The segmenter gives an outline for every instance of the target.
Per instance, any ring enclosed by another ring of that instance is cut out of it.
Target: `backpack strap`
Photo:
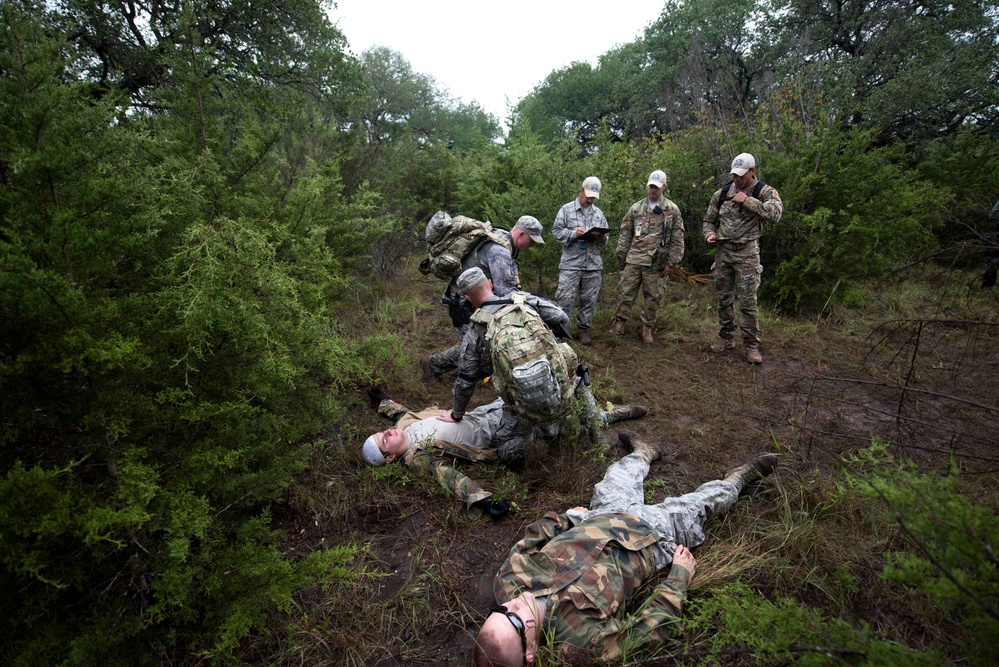
[[[725,183],[720,191],[719,208],[726,201],[733,198],[727,195],[735,180],[731,179]],[[752,196],[757,199],[760,199],[760,195],[767,184],[761,180],[757,180],[757,184],[753,187]]]
[[[482,308],[477,308],[471,317],[471,321],[488,326],[493,317],[493,313]],[[489,302],[492,305],[500,305],[502,306],[511,305],[516,302],[510,298],[503,298],[501,299],[495,299]]]
[[[729,179],[722,187],[719,193],[719,209],[727,200],[733,198],[728,196],[729,191],[734,182],[734,179]]]

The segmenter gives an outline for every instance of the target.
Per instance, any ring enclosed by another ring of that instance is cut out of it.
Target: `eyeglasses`
[[[527,642],[525,631],[525,625],[522,619],[516,614],[508,610],[503,606],[490,609],[490,613],[499,613],[504,615],[511,623],[519,635],[522,645],[523,650],[526,656]]]

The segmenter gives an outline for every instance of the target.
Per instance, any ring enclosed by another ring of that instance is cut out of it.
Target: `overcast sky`
[[[599,56],[619,44],[634,41],[661,12],[665,0],[581,0],[558,2],[551,0],[509,0],[491,3],[468,0],[338,0],[330,16],[346,37],[355,56],[374,45],[383,45],[403,55],[415,71],[432,77],[453,96],[468,102],[474,100],[504,123],[509,105],[516,104],[551,72],[579,60],[596,65]]]

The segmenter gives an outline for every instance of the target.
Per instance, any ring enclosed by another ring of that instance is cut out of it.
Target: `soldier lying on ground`
[[[494,579],[494,596],[503,606],[490,611],[476,639],[475,665],[520,665],[533,662],[540,644],[551,641],[569,661],[619,658],[625,649],[657,644],[674,632],[690,582],[696,571],[696,562],[688,549],[704,542],[704,522],[731,509],[744,485],[772,472],[778,456],[768,453],[728,472],[724,479],[705,483],[694,492],[653,505],[644,504],[643,481],[659,451],[632,434],[621,434],[621,440],[634,451],[609,467],[602,482],[595,486],[589,510],[578,506],[563,514],[549,513],[526,529],[525,537],[515,545]],[[639,586],[670,565],[669,577],[659,583],[651,597],[633,614],[625,614]]]
[[[430,473],[444,489],[452,493],[464,503],[468,516],[479,516],[484,512],[497,519],[506,515],[510,504],[493,499],[491,493],[483,490],[480,485],[457,470],[451,462],[456,458],[471,462],[494,463],[500,461],[499,450],[513,457],[508,462],[520,461],[530,439],[554,438],[559,433],[560,425],[541,429],[527,429],[527,437],[522,437],[522,428],[506,428],[502,398],[470,411],[458,423],[443,417],[448,414],[435,407],[416,412],[394,401],[376,388],[367,391],[372,405],[382,415],[396,422],[395,427],[369,436],[362,446],[362,455],[369,465],[378,466],[401,460],[407,465]],[[632,412],[643,416],[647,411],[640,406],[627,406],[608,412],[598,410],[587,387],[584,396],[589,396],[590,404],[583,412],[584,420],[596,421],[599,426],[631,416]]]

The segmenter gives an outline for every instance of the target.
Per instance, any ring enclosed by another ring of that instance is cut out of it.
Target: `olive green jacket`
[[[641,584],[655,575],[653,548],[660,536],[655,530],[635,516],[619,513],[596,515],[574,526],[566,515],[550,512],[527,528],[525,536],[513,548],[496,576],[494,594],[498,602],[503,603],[528,590],[537,596],[550,595],[546,618],[546,626],[564,655],[569,659],[608,660],[620,657],[635,648],[654,646],[676,632],[691,575],[684,567],[673,564],[668,578],[657,584],[643,603],[629,614],[628,608]]]
[[[647,198],[632,205],[622,221],[620,234],[616,251],[616,258],[621,265],[630,264],[646,267],[654,267],[661,271],[667,266],[673,267],[680,263],[684,254],[684,227],[681,213],[677,205],[664,197],[659,203],[662,213],[655,213]]]

